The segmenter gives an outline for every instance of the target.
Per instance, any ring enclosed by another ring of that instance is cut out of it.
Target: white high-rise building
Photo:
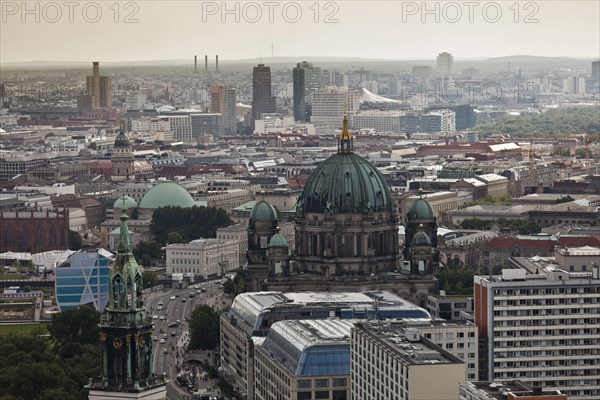
[[[600,398],[600,286],[599,267],[595,265],[592,272],[567,272],[555,267],[535,268],[535,272],[522,269],[503,270],[502,276],[474,277],[475,322],[479,330],[480,348],[480,380],[501,381],[518,379],[531,385],[557,390],[567,394],[569,399],[586,400],[596,400]]]
[[[313,92],[312,115],[310,121],[314,124],[325,124],[330,130],[341,129],[341,125],[344,115],[348,115],[348,119],[352,122],[352,116],[359,110],[360,104],[360,95],[361,93],[359,89],[350,89],[346,87],[336,87],[335,86],[317,90]]]
[[[451,53],[444,52],[437,55],[437,72],[439,75],[448,76],[452,74],[453,61],[453,57]]]
[[[582,95],[586,93],[586,87],[585,78],[580,76],[572,76],[563,80],[563,89],[566,93],[571,94],[578,95]]]

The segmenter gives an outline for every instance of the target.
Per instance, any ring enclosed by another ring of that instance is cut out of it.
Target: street
[[[192,397],[186,387],[179,386],[175,381],[182,363],[184,354],[190,339],[187,320],[191,315],[194,308],[199,305],[206,304],[218,311],[229,305],[228,300],[223,304],[224,293],[218,286],[218,281],[195,283],[186,289],[169,289],[148,293],[145,298],[146,310],[151,317],[156,316],[153,320],[154,329],[153,333],[154,359],[154,366],[155,374],[159,375],[166,372],[170,382],[167,386],[167,395],[169,400],[176,400]],[[215,386],[211,381],[199,381],[198,388],[201,392],[209,386]],[[197,293],[200,286],[207,291],[203,293]],[[178,326],[169,328],[168,325],[179,322]],[[193,292],[194,298],[188,297]]]

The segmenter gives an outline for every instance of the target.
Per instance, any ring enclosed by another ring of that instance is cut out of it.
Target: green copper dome
[[[407,216],[410,221],[425,220],[434,220],[434,212],[430,204],[423,198],[419,198],[413,203],[408,212]]]
[[[140,203],[140,208],[149,209],[155,209],[160,207],[173,206],[177,206],[187,208],[194,206],[195,202],[191,195],[181,186],[175,182],[167,181],[166,182],[162,182],[156,185],[145,194]]]
[[[115,202],[113,206],[113,209],[124,209],[122,208],[131,209],[136,208],[138,205],[136,201],[132,198],[129,196],[123,196],[118,198]]]
[[[250,219],[256,221],[277,221],[277,213],[273,206],[263,200],[256,203],[252,210],[250,214]]]
[[[114,143],[114,147],[127,147],[131,144],[130,143],[126,135],[121,131],[117,136]]]
[[[412,245],[415,246],[431,246],[432,244],[430,239],[426,233],[424,231],[420,230],[414,236],[412,240]]]
[[[273,235],[269,243],[269,247],[272,248],[276,247],[283,248],[288,248],[289,246],[287,241],[284,236],[279,233]]]
[[[376,167],[363,158],[349,151],[345,150],[331,156],[326,160],[318,165],[309,178],[303,192],[298,201],[297,211],[322,213],[326,212],[337,213],[364,213],[384,211],[395,212],[394,207],[388,184]]]

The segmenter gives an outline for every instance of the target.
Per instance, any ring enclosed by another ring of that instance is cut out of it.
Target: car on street
[[[162,310],[163,307],[159,305],[158,307],[157,305],[157,310]]]
[[[158,339],[158,338],[156,335],[152,337],[153,342],[154,341],[157,341]]]
[[[170,300],[173,300],[177,297],[174,295],[170,297]]]
[[[165,339],[161,339],[160,342],[160,344],[164,344],[166,342]]]
[[[172,322],[174,323],[171,323],[167,326],[170,328],[176,328],[178,327],[178,323],[176,322]]]
[[[163,354],[168,354],[168,350],[166,347],[163,351]]]
[[[186,302],[186,299],[184,298],[183,297],[181,301],[184,303]]]
[[[158,305],[161,306],[164,304],[162,300],[160,301],[159,301]]]
[[[164,316],[161,315],[159,318],[159,320],[164,320]]]
[[[176,332],[171,332],[171,336],[174,337],[176,336]]]
[[[154,314],[156,315],[152,315],[154,316],[151,318],[156,319],[158,318],[158,315]]]

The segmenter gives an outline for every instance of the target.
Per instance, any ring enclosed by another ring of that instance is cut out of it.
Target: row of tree
[[[218,228],[229,226],[233,223],[224,209],[212,207],[200,207],[194,206],[190,208],[174,207],[170,206],[157,208],[153,213],[152,221],[150,225],[150,230],[155,239],[158,244],[163,245],[170,243],[188,243],[189,241],[201,238],[212,238],[216,237],[216,232]]]
[[[2,338],[0,345],[0,400],[87,400],[87,390],[83,388],[90,378],[99,376],[101,372],[101,359],[98,328],[100,314],[92,306],[83,306],[77,309],[70,310],[55,315],[48,330],[41,328],[30,335],[23,336],[11,335]]]
[[[553,109],[539,113],[526,113],[516,116],[504,116],[492,121],[479,124],[474,128],[484,136],[494,134],[509,134],[516,137],[536,137],[559,136],[574,134],[596,134],[600,133],[600,109],[597,107],[588,107],[584,108],[564,109]]]
[[[526,220],[501,218],[492,220],[475,218],[469,218],[464,220],[459,224],[461,229],[480,230],[490,230],[494,228],[501,229],[506,229],[517,232],[522,235],[528,235],[535,234],[540,232],[540,228],[536,223]]]

